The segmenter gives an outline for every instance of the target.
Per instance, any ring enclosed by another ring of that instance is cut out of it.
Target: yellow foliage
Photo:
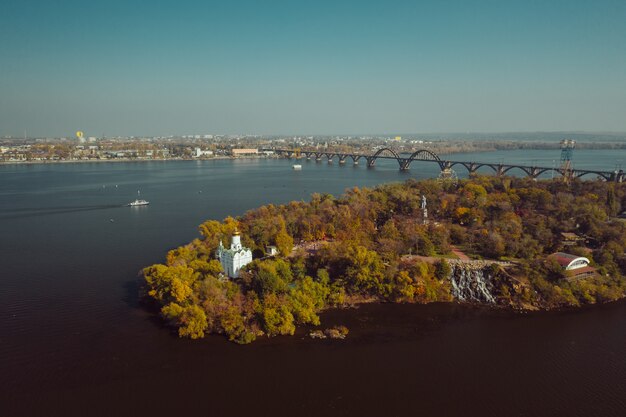
[[[455,211],[456,216],[458,219],[462,219],[465,216],[470,212],[470,209],[466,207],[458,207]]]

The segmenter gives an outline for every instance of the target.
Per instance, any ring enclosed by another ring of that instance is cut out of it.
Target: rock
[[[309,333],[309,337],[316,339],[324,339],[327,337],[322,330],[314,330]]]

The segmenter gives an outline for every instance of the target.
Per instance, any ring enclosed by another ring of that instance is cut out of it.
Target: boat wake
[[[122,205],[84,205],[82,206],[63,206],[49,207],[27,208],[18,208],[4,211],[4,213],[0,214],[0,219],[11,219],[35,217],[45,216],[49,215],[91,211],[102,210],[123,207]]]

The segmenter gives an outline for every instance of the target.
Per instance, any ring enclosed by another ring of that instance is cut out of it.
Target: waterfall
[[[495,303],[496,301],[492,291],[494,287],[490,277],[484,272],[484,268],[479,268],[475,266],[459,264],[457,265],[452,265],[450,279],[452,287],[452,295],[457,299],[463,301],[473,301],[487,303]]]

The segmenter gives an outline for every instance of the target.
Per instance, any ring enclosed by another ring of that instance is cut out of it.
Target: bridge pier
[[[541,172],[537,167],[531,167],[530,173],[528,174],[531,178],[532,179],[536,181]]]
[[[468,171],[468,175],[471,177],[476,176],[477,174],[478,165],[472,162],[472,163],[467,164],[463,164],[466,168]]]

